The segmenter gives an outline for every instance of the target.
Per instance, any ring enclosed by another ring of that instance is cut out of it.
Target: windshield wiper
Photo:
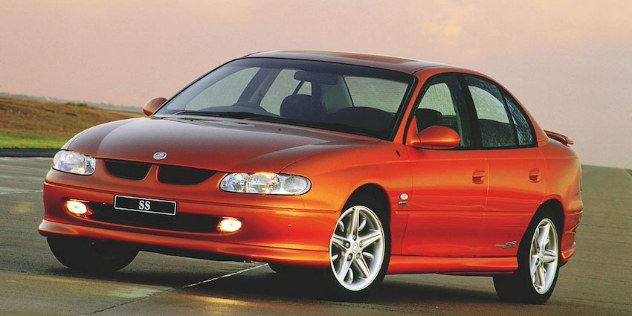
[[[344,124],[327,122],[296,120],[277,116],[257,115],[253,115],[250,117],[244,119],[249,120],[262,121],[274,123],[282,123],[297,126],[329,130],[376,138],[383,138],[380,132],[367,129],[361,127]]]
[[[325,129],[335,131],[352,134],[371,137],[376,138],[383,138],[380,132],[356,126],[344,124],[337,123],[317,122],[306,122],[305,126]]]
[[[275,115],[264,115],[251,112],[239,111],[207,112],[209,111],[192,111],[184,110],[173,114],[176,115],[193,115],[219,117],[239,119],[276,123],[281,123],[290,125],[315,128],[341,132],[376,138],[383,138],[382,132],[367,129],[355,126],[337,123],[306,121],[290,119]]]
[[[262,114],[252,113],[254,112],[238,111],[234,112],[230,111],[225,111],[227,112],[211,112],[214,114],[219,117],[233,118],[240,119],[255,120],[260,119],[264,120],[269,119],[275,119],[276,117],[268,115]]]
[[[204,111],[197,111],[187,110],[183,110],[172,114],[173,115],[190,115],[209,116],[218,117],[217,113]]]
[[[221,117],[241,119],[249,119],[264,118],[262,119],[270,118],[275,119],[275,117],[267,115],[258,114],[250,112],[242,111],[224,111],[220,112],[198,111],[185,110],[178,112],[174,113],[173,115],[195,115],[204,116]]]

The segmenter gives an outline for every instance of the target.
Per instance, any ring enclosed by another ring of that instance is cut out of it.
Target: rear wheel
[[[56,258],[64,265],[72,269],[100,273],[114,272],[123,268],[133,261],[139,251],[132,246],[120,243],[104,241],[96,241],[87,239],[52,237],[47,239],[50,248]]]
[[[501,299],[509,301],[516,301],[534,304],[544,304],[550,297],[555,287],[559,272],[560,242],[556,218],[547,213],[536,215],[523,238],[518,254],[519,265],[518,269],[512,276],[494,276],[494,285],[497,293]]]
[[[329,248],[330,258],[330,265],[325,274],[328,284],[332,290],[335,298],[343,300],[359,300],[365,297],[381,283],[386,273],[390,256],[390,239],[388,228],[382,225],[382,221],[378,215],[383,213],[378,204],[369,197],[351,201],[341,215],[337,223],[331,239]]]

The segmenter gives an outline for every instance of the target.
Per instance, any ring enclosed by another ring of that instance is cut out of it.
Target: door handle
[[[474,184],[483,184],[485,180],[485,174],[484,170],[475,170],[472,176],[472,180]]]
[[[531,182],[535,183],[539,183],[541,180],[541,174],[540,170],[536,168],[537,169],[534,169],[530,170],[529,174],[529,178]]]

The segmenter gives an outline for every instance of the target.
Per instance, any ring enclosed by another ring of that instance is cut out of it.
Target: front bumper
[[[309,210],[290,208],[278,208],[240,205],[202,201],[178,200],[178,215],[187,215],[214,218],[230,217],[239,219],[243,225],[241,229],[234,233],[220,233],[213,227],[207,230],[197,228],[188,232],[186,229],[173,230],[163,227],[144,227],[143,224],[106,221],[96,213],[88,216],[77,216],[64,209],[64,202],[71,199],[89,202],[89,205],[99,205],[106,209],[112,206],[114,195],[130,195],[129,191],[124,193],[74,187],[46,182],[44,188],[45,218],[39,227],[40,234],[47,237],[64,236],[117,241],[134,244],[141,250],[170,254],[218,260],[255,261],[288,264],[317,268],[326,268],[329,264],[329,243],[338,215],[336,211]],[[146,191],[139,197],[156,198],[165,198],[161,196],[148,196]]]

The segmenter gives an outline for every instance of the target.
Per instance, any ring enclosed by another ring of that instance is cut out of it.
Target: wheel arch
[[[555,199],[550,199],[540,205],[540,206],[532,218],[539,214],[544,213],[550,213],[554,216],[557,221],[557,224],[559,224],[559,229],[563,230],[565,222],[564,209],[563,205],[559,200]],[[562,231],[559,232],[562,233]]]
[[[529,232],[529,228],[534,224],[534,220],[539,217],[546,213],[551,214],[556,223],[560,227],[557,227],[558,231],[558,235],[561,243],[564,224],[564,211],[562,203],[558,200],[553,198],[548,200],[541,204],[533,215],[532,215],[528,225],[523,233],[518,246],[518,252],[523,251],[523,247],[528,246],[527,235]]]
[[[385,189],[378,185],[373,183],[369,183],[361,186],[354,190],[354,191],[350,196],[345,205],[345,209],[348,205],[349,201],[365,196],[368,196],[372,198],[378,203],[381,208],[377,215],[384,221],[383,225],[389,227],[391,219],[390,213],[389,199]]]
[[[561,201],[554,199],[550,199],[541,205],[534,217],[539,213],[544,212],[551,212],[556,218],[557,224],[559,225],[558,230],[559,240],[560,244],[561,264],[560,266],[566,264],[575,251],[575,236],[578,224],[581,217],[581,210],[577,212],[570,211],[565,209]]]
[[[562,203],[556,199],[550,199],[541,204],[537,211],[534,214],[527,229],[522,237],[517,256],[518,264],[518,269],[511,275],[502,275],[494,276],[494,286],[498,295],[502,300],[535,304],[543,304],[550,298],[556,285],[559,274],[559,267],[564,263],[558,256],[554,267],[549,266],[547,262],[551,263],[554,261],[544,261],[544,252],[551,238],[547,238],[546,244],[538,246],[535,251],[539,254],[534,257],[533,250],[532,241],[539,226],[543,222],[545,218],[549,219],[557,226],[563,227],[564,220],[564,209]],[[560,254],[561,235],[558,228],[557,235],[557,248]],[[539,273],[535,273],[533,269],[538,269]],[[534,275],[538,275],[540,277],[533,278]],[[546,233],[551,233],[548,229]]]

